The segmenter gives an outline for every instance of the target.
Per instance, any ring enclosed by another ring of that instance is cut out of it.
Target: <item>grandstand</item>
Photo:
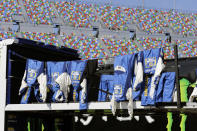
[[[76,49],[78,50],[80,55],[82,59],[88,59],[103,58],[107,57],[107,55],[99,42],[97,38],[90,38],[83,36],[84,37],[80,36],[82,37],[76,36],[64,36],[63,34],[62,38],[64,43],[64,46],[71,48]]]
[[[127,30],[128,28],[127,29],[128,18],[124,13],[122,8],[120,7],[106,6],[102,6],[98,7],[97,5],[96,11],[98,15],[98,16],[103,24],[104,24],[105,27],[113,30]]]
[[[16,38],[17,36],[16,32],[0,32],[0,37],[1,35],[0,40],[11,38]]]
[[[21,37],[27,39],[33,40],[41,42],[43,42],[47,45],[53,45],[59,47],[60,45],[60,43],[57,38],[55,34],[40,33],[36,32],[21,32]]]
[[[31,23],[36,24],[46,24],[50,25],[53,24],[51,19],[54,15],[55,18],[55,15],[54,8],[52,8],[51,3],[46,0],[42,1],[38,0],[23,0],[24,5],[21,5],[25,7],[25,10],[29,18]]]
[[[124,9],[125,12],[130,19],[132,21],[138,25],[140,29],[147,33],[164,33],[164,31],[163,26],[164,28],[167,24],[167,23],[163,18],[162,20],[162,16],[160,10],[148,9],[129,8]]]
[[[47,44],[59,46],[65,46],[80,50],[82,59],[89,59],[98,58],[102,59],[108,57],[133,53],[145,49],[160,47],[164,47],[165,57],[167,59],[173,58],[173,51],[171,46],[175,44],[179,45],[179,57],[193,57],[197,55],[193,51],[193,45],[195,46],[197,39],[197,13],[186,13],[174,10],[146,9],[139,8],[117,7],[109,5],[104,5],[88,4],[80,2],[61,1],[35,0],[9,0],[0,2],[1,23],[0,24],[0,39],[17,37],[21,37],[44,42]],[[169,33],[174,41],[169,41],[166,36],[166,33]],[[131,35],[124,35],[122,31],[129,33],[132,31]],[[104,36],[102,30],[107,30]],[[114,35],[113,31],[119,34],[120,35]],[[100,33],[96,37],[95,33]],[[137,34],[133,38],[133,34]]]
[[[68,25],[75,27],[80,27],[91,28],[92,26],[91,22],[93,22],[97,21],[97,17],[92,6],[92,5],[81,4],[68,2],[64,1],[66,2],[54,2],[55,8],[61,16],[65,22],[67,22]]]
[[[22,12],[21,7],[17,1],[15,0],[10,0],[6,1],[8,0],[4,0],[0,2],[0,21],[5,22],[11,22],[13,21],[12,16],[13,14],[22,15]]]
[[[135,43],[131,40],[121,40],[109,39],[103,38],[102,40],[105,45],[112,55],[113,56],[123,55],[136,53],[136,52],[140,51],[141,48],[140,45],[139,45]]]

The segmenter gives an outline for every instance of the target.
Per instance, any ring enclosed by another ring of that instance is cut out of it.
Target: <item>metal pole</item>
[[[174,11],[176,7],[176,0],[174,0]]]
[[[177,95],[177,108],[181,108],[181,103],[180,90],[179,76],[179,72],[178,61],[178,52],[177,45],[174,46],[175,60],[175,65],[176,69],[175,67],[176,75],[176,81]]]
[[[143,0],[142,7],[144,10],[144,0]]]

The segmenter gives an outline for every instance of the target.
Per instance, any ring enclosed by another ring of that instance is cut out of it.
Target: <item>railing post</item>
[[[177,108],[181,108],[181,95],[180,97],[181,93],[180,95],[180,89],[179,74],[178,59],[178,52],[177,45],[174,45],[175,60],[175,67],[176,77],[176,81],[177,95]]]

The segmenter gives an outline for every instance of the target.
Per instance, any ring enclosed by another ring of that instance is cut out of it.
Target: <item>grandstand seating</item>
[[[130,8],[125,8],[124,10],[128,17],[134,22],[139,25],[140,28],[144,31],[148,33],[163,33],[164,31],[162,27],[165,27],[167,24],[163,19],[161,15],[159,10],[151,9],[146,9]]]
[[[134,43],[130,40],[119,40],[111,39],[103,38],[102,40],[105,45],[112,55],[113,56],[123,55],[130,54],[137,52],[141,49],[140,48],[136,43]]]
[[[173,46],[171,46],[169,42],[165,40],[163,40],[159,38],[153,38],[144,37],[140,38],[137,38],[136,40],[139,45],[144,49],[142,50],[149,49],[163,47],[164,51],[164,59],[170,59],[174,58],[174,51]]]
[[[103,58],[108,57],[106,53],[105,53],[103,48],[99,42],[98,39],[94,38],[90,38],[81,36],[82,37],[69,35],[65,36],[67,35],[62,35],[62,39],[66,47],[72,48],[78,50],[79,53],[82,59],[86,59]]]
[[[14,32],[0,32],[0,40],[11,38],[13,38],[17,37],[16,33]]]
[[[139,45],[136,41],[130,40],[128,40],[126,41],[128,50],[128,54],[132,54],[138,52],[142,50],[142,47],[140,46]],[[125,40],[124,39],[124,41],[125,41]]]
[[[164,59],[170,59],[174,58],[174,49],[172,45],[173,44],[171,44],[165,40],[163,40],[159,38],[155,39],[156,38],[151,38],[145,37],[143,38],[137,38],[137,40],[136,40],[138,44],[140,44],[143,48],[144,49],[148,49],[160,47],[163,47],[164,51]],[[171,42],[178,45],[178,57],[180,58],[189,57],[193,57],[197,56],[197,45],[196,47],[197,42],[195,41],[191,41],[187,40],[189,41],[184,40],[186,41],[180,40],[176,40]]]
[[[55,10],[52,5],[53,3],[59,14],[61,14],[66,22],[68,22],[71,26],[78,27],[84,27],[88,28],[92,27],[92,22],[98,21],[98,18],[101,18],[101,20],[107,28],[113,29],[124,30],[128,30],[127,24],[131,23],[131,21],[139,25],[140,29],[148,33],[163,33],[164,31],[163,27],[167,26],[173,29],[177,33],[183,35],[197,36],[197,14],[195,13],[186,14],[179,12],[171,10],[165,11],[154,9],[127,8],[119,7],[115,7],[107,5],[102,6],[96,5],[92,5],[62,1],[56,2],[50,2],[47,0],[23,0],[26,11],[32,23],[37,24],[53,24],[51,17],[56,17]],[[21,7],[16,0],[5,0],[0,2],[0,21],[11,22],[12,20],[11,16],[14,14],[22,15],[22,11]]]
[[[25,8],[26,8],[27,15],[28,15],[32,23],[37,24],[50,24],[48,25],[52,24],[52,22],[51,17],[55,17],[56,16],[54,12],[54,8],[52,8],[51,3],[47,0],[23,0]]]
[[[55,6],[59,13],[60,14],[61,14],[66,22],[72,26],[77,27],[84,27],[88,28],[92,27],[91,22],[95,22],[97,20],[97,16],[95,14],[93,9],[91,5],[83,4],[81,4],[68,2],[63,1],[65,2],[55,2]]]
[[[185,41],[181,40],[175,40],[174,43],[178,45],[178,51],[179,49],[178,54],[178,56],[181,57],[193,57],[197,56],[197,45],[196,47],[197,41],[191,41],[187,40],[189,41],[183,40]]]
[[[169,24],[169,25],[173,30],[175,32],[181,35],[186,35],[195,36],[197,34],[196,29],[197,31],[197,25],[195,24],[196,20],[195,15],[194,17],[189,16],[189,15],[174,11],[164,11],[162,14],[166,20]]]
[[[84,27],[88,28],[92,27],[91,23],[96,21],[100,18],[106,27],[111,29],[126,30],[128,29],[127,25],[132,21],[139,25],[140,29],[148,33],[163,33],[164,31],[163,27],[167,26],[172,28],[176,32],[182,35],[186,35],[184,34],[195,36],[197,35],[197,13],[184,14],[180,12],[174,11],[173,10],[165,11],[154,9],[125,8],[121,7],[115,7],[107,5],[102,6],[77,3],[63,1],[57,2],[50,2],[47,0],[23,0],[26,11],[32,23],[39,24],[53,24],[51,18],[56,17],[54,9],[52,5],[53,3],[59,14],[61,14],[66,22],[72,26],[77,27]],[[5,22],[11,21],[11,14],[21,14],[21,8],[18,4],[16,0],[9,0],[7,1],[0,2],[0,9],[1,9],[0,13],[1,21],[7,21]]]
[[[51,45],[60,46],[60,44],[57,38],[54,34],[41,33],[33,32],[21,32],[22,37],[28,39],[37,41],[42,42],[43,42],[47,45]]]
[[[164,55],[164,59],[174,59],[175,58],[174,47],[171,45],[163,47]]]
[[[137,38],[136,40],[138,43],[139,44],[144,48],[142,49],[148,49],[162,47],[166,46],[165,42],[166,41],[159,38],[155,38],[143,37],[141,38]]]
[[[197,13],[191,13],[190,16],[192,20],[193,20],[195,25],[197,25]],[[196,33],[197,35],[197,32]]]
[[[33,24],[38,24],[53,25],[52,18],[57,17],[57,12],[63,20],[72,27],[79,27],[92,28],[92,24],[100,20],[104,24],[106,28],[113,30],[128,30],[127,24],[134,23],[138,25],[139,29],[147,33],[157,33],[161,34],[165,32],[164,27],[170,27],[173,31],[179,35],[197,36],[197,13],[182,13],[177,11],[171,10],[145,9],[135,8],[131,8],[115,7],[108,5],[95,5],[80,3],[64,1],[54,1],[54,2],[46,0],[22,0],[28,16]],[[101,42],[103,42],[105,47],[109,50],[112,56],[131,54],[137,52],[141,50],[162,47],[164,48],[164,58],[169,59],[174,58],[174,50],[171,44],[165,40],[158,38],[150,38],[146,37],[138,38],[135,40],[118,40],[106,38],[102,38],[102,41],[96,38],[89,38],[83,35],[79,37],[71,33],[71,35],[65,34],[61,36],[65,45],[65,46],[79,50],[79,52],[81,55],[82,59],[89,59],[98,58],[102,59],[106,57],[109,57],[104,50],[102,46]],[[22,15],[22,5],[19,4],[18,0],[4,0],[0,2],[0,22],[13,22],[12,17],[15,14]],[[21,32],[21,36],[24,38],[45,42],[47,44],[53,45],[60,46],[60,42],[55,34],[42,33],[30,32]],[[189,40],[176,40],[171,42],[177,44],[179,51],[179,57],[193,57],[197,56],[197,50],[195,46],[196,42]],[[16,33],[12,32],[0,32],[0,39],[11,38],[16,37]],[[85,34],[87,33],[81,32]]]
[[[99,15],[102,21],[105,25],[106,27],[115,30],[113,29],[118,30],[126,30],[129,28],[125,25],[129,23],[128,19],[124,13],[122,8],[121,7],[105,6],[97,6],[96,9],[97,14]]]
[[[0,3],[0,21],[3,22],[12,22],[12,15],[17,14],[17,15],[21,15],[22,13],[21,8],[17,2],[16,0],[1,0]]]

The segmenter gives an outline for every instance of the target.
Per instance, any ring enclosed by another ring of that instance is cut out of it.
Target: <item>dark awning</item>
[[[34,59],[42,61],[64,61],[77,60],[81,59],[79,57],[79,55],[76,50],[64,47],[61,47],[61,48],[51,45],[46,45],[42,42],[39,42],[31,40],[20,38],[16,38],[14,43],[13,44],[8,46],[8,48],[22,56],[27,58]]]
[[[197,63],[197,57],[192,57],[194,58],[180,58],[178,59],[179,75],[179,79],[184,78],[188,79],[189,81],[193,83],[194,82],[196,82],[197,76],[196,77]],[[175,60],[173,59],[169,60],[164,61],[166,62],[166,67],[164,71],[169,72],[175,72],[175,68],[176,68],[175,64]]]

